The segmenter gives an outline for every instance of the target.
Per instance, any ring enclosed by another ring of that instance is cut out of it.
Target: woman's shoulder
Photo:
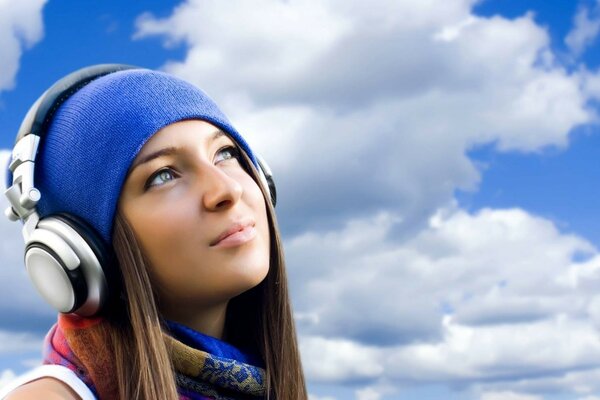
[[[76,374],[68,368],[58,365],[42,365],[16,378],[11,382],[5,385],[0,391],[0,400],[19,400],[36,399],[40,398],[58,400],[94,400],[96,399],[92,392]]]
[[[67,384],[55,378],[49,377],[43,377],[20,386],[13,390],[4,400],[25,400],[42,399],[40,398],[51,400],[82,400],[82,398]]]

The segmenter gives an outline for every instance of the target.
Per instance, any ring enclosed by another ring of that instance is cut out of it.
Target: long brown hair
[[[121,399],[154,399],[177,400],[175,376],[164,337],[164,323],[158,309],[157,300],[145,260],[132,229],[121,213],[117,210],[113,234],[113,247],[122,277],[122,300],[125,306],[108,315],[107,335],[114,351],[117,380]],[[307,400],[307,394],[297,341],[289,295],[283,249],[274,209],[270,201],[266,201],[270,238],[270,262],[268,276],[258,285],[229,301],[223,339],[234,345],[257,348],[263,358],[266,368],[267,398],[281,400]],[[258,178],[258,172],[246,154],[238,148],[243,166],[260,188],[266,200],[267,192]]]

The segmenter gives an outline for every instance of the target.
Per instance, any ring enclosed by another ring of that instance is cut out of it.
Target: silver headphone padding
[[[83,305],[75,311],[82,316],[90,316],[96,313],[105,301],[107,296],[107,283],[100,264],[94,252],[83,238],[71,227],[62,221],[55,218],[50,217],[40,220],[36,230],[42,229],[53,232],[61,236],[64,240],[77,254],[81,261],[80,265],[81,271],[86,281],[88,294],[87,299]]]
[[[27,271],[31,279],[38,291],[47,302],[60,312],[67,312],[71,310],[75,303],[75,297],[71,283],[65,271],[58,261],[50,254],[42,248],[30,248],[25,255],[25,262]]]

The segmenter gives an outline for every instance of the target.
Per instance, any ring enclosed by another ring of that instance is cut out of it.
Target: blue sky
[[[332,0],[317,3],[306,0],[204,1],[89,2],[28,0],[10,6],[0,3],[0,162],[6,159],[24,113],[39,94],[61,76],[86,65],[110,62],[126,63],[168,71],[198,84],[216,100],[253,147],[270,162],[278,187],[278,218],[284,241],[303,359],[312,400],[476,399],[481,400],[600,399],[600,258],[599,189],[595,183],[600,181],[598,107],[600,96],[599,49],[600,7],[596,1],[438,0],[379,0],[367,3]],[[25,279],[18,225],[0,221],[2,248],[0,260],[0,384],[38,363],[41,339],[56,316],[37,297]]]

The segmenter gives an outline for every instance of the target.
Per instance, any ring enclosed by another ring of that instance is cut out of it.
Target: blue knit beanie
[[[135,69],[111,73],[89,83],[64,102],[56,112],[42,141],[36,163],[34,182],[42,195],[37,207],[40,217],[61,212],[70,213],[84,220],[97,230],[103,240],[110,246],[112,239],[112,229],[118,200],[130,165],[148,139],[162,128],[175,122],[187,119],[199,119],[209,122],[222,130],[235,140],[258,168],[257,160],[246,142],[215,104],[203,91],[187,82],[165,73],[142,69]]]

